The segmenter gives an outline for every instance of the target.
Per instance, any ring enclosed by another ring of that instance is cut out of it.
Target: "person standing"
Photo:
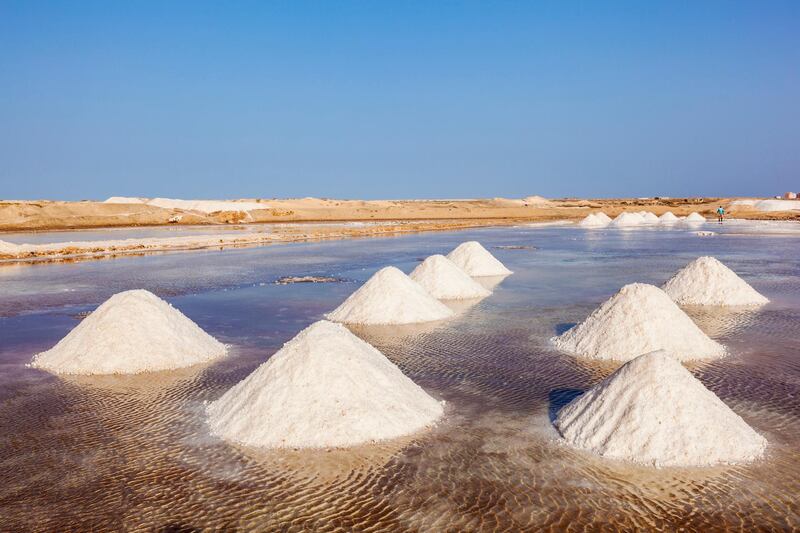
[[[722,224],[724,219],[725,211],[723,207],[719,206],[717,210],[718,219],[718,223]]]

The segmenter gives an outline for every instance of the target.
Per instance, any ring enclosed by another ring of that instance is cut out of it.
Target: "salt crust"
[[[555,426],[569,444],[611,459],[625,460],[659,467],[672,466],[705,466],[721,463],[739,463],[751,461],[763,455],[767,441],[698,380],[676,360],[660,350],[639,356],[621,367],[617,371],[563,408],[557,415]]]
[[[226,347],[204,331],[195,323],[169,304],[146,290],[132,290],[115,294],[88,316],[50,350],[37,354],[33,359],[31,366],[60,374],[131,374],[152,371],[172,370],[214,360],[226,354]]]
[[[679,360],[710,359],[725,356],[725,348],[705,335],[694,323],[670,298],[664,291],[652,285],[635,283],[625,286],[588,316],[584,321],[561,335],[551,339],[557,348],[575,355],[593,359],[604,359],[628,361],[641,354],[660,349]]]
[[[449,308],[429,294],[424,288],[397,268],[389,266],[379,270],[363,285],[353,293],[338,307],[325,317],[331,320],[343,323],[385,325],[420,323],[450,318],[454,314]]]
[[[513,273],[507,268],[480,244],[476,241],[469,241],[461,244],[449,253],[446,257],[469,275],[473,277],[507,275]]]
[[[488,296],[491,292],[478,283],[454,263],[442,255],[432,255],[426,259],[411,272],[410,278],[420,284],[429,294],[438,299],[463,299],[482,298]]]
[[[302,331],[247,377],[207,407],[208,421],[211,431],[223,439],[249,446],[279,448],[306,448],[343,447],[395,438],[413,433],[431,425],[443,415],[443,405],[427,394],[379,351],[353,334],[344,326],[320,320]]]
[[[729,268],[713,257],[705,256],[696,259],[680,270],[663,286],[665,292],[677,303],[683,305],[757,306],[765,304],[770,301],[754,289]]]

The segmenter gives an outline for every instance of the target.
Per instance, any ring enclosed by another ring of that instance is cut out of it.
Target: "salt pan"
[[[683,305],[712,305],[735,306],[750,306],[767,304],[769,300],[754,289],[729,268],[713,257],[705,256],[696,259],[676,273],[664,286],[665,292],[677,303]]]
[[[581,323],[559,336],[553,338],[552,342],[561,350],[591,359],[606,359],[628,361],[643,353],[663,349],[678,360],[705,359],[720,357],[725,354],[725,348],[705,335],[694,323],[670,298],[664,291],[652,285],[635,283],[625,286],[593,312]]]
[[[226,347],[208,334],[178,310],[148,291],[142,290],[133,290],[117,293],[101,305],[50,350],[37,354],[30,366],[61,374],[131,374],[150,371],[171,370],[209,361],[226,355]]]
[[[432,296],[420,285],[395,267],[385,267],[377,272],[363,285],[346,299],[337,309],[326,315],[329,320],[346,323],[383,325],[420,323],[448,318],[454,314],[451,310]]]
[[[677,361],[662,350],[636,357],[581,396],[571,402],[558,413],[555,425],[566,441],[576,447],[610,458],[657,466],[705,466],[720,463],[739,463],[751,461],[763,455],[767,442],[742,419]]]
[[[449,253],[446,257],[449,259],[469,275],[474,277],[487,276],[499,276],[513,273],[507,268],[480,244],[476,241],[469,241],[461,244]]]
[[[251,374],[207,407],[208,421],[212,433],[232,442],[250,446],[280,448],[290,447],[303,448],[342,447],[395,438],[413,433],[431,425],[443,415],[443,406],[405,375],[377,349],[360,339],[343,326],[326,321],[318,321],[302,331]]]
[[[433,255],[425,259],[410,275],[410,278],[420,284],[429,294],[438,299],[461,299],[482,298],[488,296],[491,292],[478,283],[454,263],[442,255]]]

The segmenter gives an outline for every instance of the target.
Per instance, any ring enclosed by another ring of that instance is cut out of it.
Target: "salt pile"
[[[609,222],[600,217],[596,214],[592,214],[594,213],[588,215],[583,219],[579,222],[579,226],[584,227],[603,227],[608,226]]]
[[[706,222],[706,219],[701,215],[696,212],[692,212],[691,214],[687,216],[685,220],[688,222]]]
[[[612,219],[607,215],[605,213],[601,211],[596,213],[595,214],[597,218],[606,222],[606,223],[610,223]]]
[[[664,291],[652,285],[635,283],[627,285],[605,302],[582,322],[561,335],[550,339],[561,350],[591,359],[631,360],[641,354],[660,349],[679,360],[708,359],[725,355],[725,348],[705,335],[695,324],[670,298]]]
[[[640,213],[645,223],[651,224],[655,224],[660,222],[659,217],[654,214],[655,213],[645,211],[645,212]]]
[[[629,227],[641,225],[645,222],[641,215],[637,213],[633,213],[623,212],[611,221],[609,225],[615,227]]]
[[[410,278],[420,284],[429,294],[438,299],[463,299],[482,298],[488,296],[491,292],[478,283],[451,261],[442,255],[432,255],[426,259],[411,272]]]
[[[658,217],[660,222],[663,223],[674,223],[676,222],[680,219],[671,212],[669,211],[663,214],[659,217]]]
[[[707,256],[696,259],[676,273],[664,286],[665,292],[677,303],[683,305],[712,305],[735,306],[749,306],[766,304],[770,301],[754,289],[734,272],[715,258]]]
[[[800,200],[782,200],[772,199],[770,200],[764,200],[758,201],[753,204],[756,210],[764,212],[769,212],[793,210],[800,210]]]
[[[420,323],[448,318],[454,314],[451,310],[432,296],[421,286],[395,267],[385,267],[377,272],[363,285],[346,299],[337,309],[326,315],[327,319],[339,322],[357,324],[388,325]]]
[[[610,458],[657,466],[706,466],[721,463],[739,463],[751,461],[763,455],[767,442],[742,419],[677,361],[661,350],[642,355],[625,364],[610,376],[570,403],[558,413],[555,424],[561,435],[573,446]]]
[[[474,277],[507,275],[513,273],[507,268],[479,243],[475,241],[469,241],[461,244],[449,253],[446,257],[449,259],[469,275]]]
[[[130,374],[151,371],[171,370],[213,360],[226,354],[226,347],[208,334],[178,310],[148,291],[142,290],[132,290],[116,294],[101,305],[50,350],[37,354],[32,361],[31,366],[62,374]]]
[[[355,336],[344,326],[320,320],[302,331],[251,374],[207,407],[208,421],[212,433],[232,442],[251,446],[281,448],[289,447],[302,448],[341,447],[394,438],[413,433],[433,424],[443,413],[443,406],[407,377],[377,349]]]

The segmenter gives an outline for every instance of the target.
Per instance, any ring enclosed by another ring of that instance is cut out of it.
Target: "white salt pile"
[[[346,299],[337,309],[326,315],[327,319],[339,322],[357,324],[386,325],[419,323],[439,320],[451,317],[453,313],[449,308],[432,296],[421,286],[395,267],[385,267],[377,272],[363,285]]]
[[[692,212],[691,214],[687,216],[685,220],[688,222],[706,222],[706,219],[701,215],[696,212]]]
[[[629,227],[641,225],[644,223],[644,219],[640,214],[636,213],[623,212],[611,221],[609,225],[615,227]]]
[[[592,228],[605,227],[610,223],[594,213],[588,215],[583,219],[579,222],[579,226],[583,227]]]
[[[660,222],[665,224],[670,223],[674,223],[676,222],[680,219],[671,212],[669,211],[663,214],[659,217],[658,217]]]
[[[443,415],[443,406],[407,377],[377,349],[357,337],[342,325],[320,320],[303,330],[251,374],[207,407],[208,423],[213,433],[229,441],[251,446],[282,448],[286,447],[301,448],[341,447],[389,439],[410,434],[429,426]]]
[[[151,371],[171,370],[213,360],[225,355],[226,347],[208,334],[178,310],[148,291],[142,290],[132,290],[115,294],[88,316],[53,348],[35,356],[30,366],[62,374],[130,374]]]
[[[19,246],[15,244],[0,240],[0,256],[16,256],[19,252]]]
[[[603,212],[599,212],[595,213],[596,217],[606,222],[606,223],[610,223],[612,219],[607,215]]]
[[[770,301],[754,289],[734,272],[714,257],[705,256],[696,259],[680,270],[664,285],[664,291],[677,303],[683,305],[752,306],[765,304]]]
[[[209,213],[229,211],[249,211],[270,208],[267,204],[249,201],[227,200],[220,201],[216,200],[185,200],[179,199],[157,198],[152,199],[132,197],[110,197],[103,203],[132,204],[144,204],[167,209],[175,209],[199,211],[205,213]]]
[[[507,275],[513,273],[507,268],[480,244],[476,241],[469,241],[461,244],[449,253],[446,257],[469,275],[474,277]]]
[[[592,359],[630,360],[641,354],[660,349],[679,360],[708,359],[725,355],[725,348],[705,335],[663,290],[652,285],[635,283],[627,285],[605,302],[582,322],[561,335],[551,339],[555,346],[564,351]]]
[[[645,223],[652,224],[656,224],[660,222],[659,217],[654,214],[655,213],[645,211],[645,212],[640,213]]]
[[[556,418],[555,425],[564,439],[574,446],[609,458],[656,466],[706,466],[721,463],[741,463],[751,461],[763,455],[767,441],[678,362],[663,351],[656,351],[635,358],[561,410]]]
[[[442,255],[432,255],[426,259],[411,272],[410,278],[420,284],[429,294],[438,299],[462,299],[483,298],[492,293],[473,279],[454,263]]]

